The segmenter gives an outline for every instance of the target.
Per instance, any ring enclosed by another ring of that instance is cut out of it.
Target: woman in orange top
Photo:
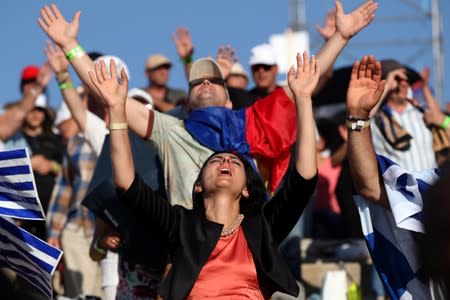
[[[114,177],[122,200],[138,213],[150,219],[167,238],[173,266],[163,283],[159,292],[164,299],[200,299],[204,298],[225,299],[268,299],[276,291],[298,295],[298,286],[278,251],[278,246],[296,223],[315,188],[317,169],[315,146],[315,135],[311,96],[319,77],[319,65],[314,57],[310,58],[304,52],[303,57],[297,54],[297,72],[292,67],[288,74],[289,86],[294,94],[297,113],[297,136],[295,169],[290,172],[279,192],[268,202],[263,183],[246,158],[234,153],[215,153],[204,163],[193,189],[194,207],[191,211],[180,206],[172,206],[152,191],[135,172],[127,131],[125,112],[125,102],[128,82],[125,72],[121,73],[120,84],[116,76],[116,66],[112,60],[109,75],[103,62],[95,66],[95,74],[90,73],[91,78],[109,111],[111,136],[111,153]],[[202,83],[192,88],[191,92],[213,94],[224,87],[206,77]]]

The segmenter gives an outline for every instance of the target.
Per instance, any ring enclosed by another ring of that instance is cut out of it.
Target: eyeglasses
[[[146,68],[146,70],[144,71],[149,72],[154,71],[160,69],[170,69],[171,67],[171,65],[169,64],[165,64],[152,68]]]
[[[201,78],[195,79],[189,82],[189,88],[191,89],[195,87],[196,86],[200,85],[206,80],[212,84],[220,85],[224,86],[225,84],[225,80],[221,78],[217,77],[204,77],[206,78]]]
[[[270,71],[273,66],[274,65],[260,64],[255,64],[257,65],[252,65],[251,68],[252,72],[256,72],[257,71],[261,68],[265,71]]]

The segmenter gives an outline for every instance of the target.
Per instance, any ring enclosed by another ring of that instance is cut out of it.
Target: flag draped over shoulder
[[[383,179],[390,206],[390,210],[377,205],[357,195],[354,198],[359,210],[363,232],[374,264],[381,279],[391,299],[429,299],[433,289],[430,279],[423,271],[423,265],[418,252],[417,238],[424,233],[422,218],[423,197],[424,193],[439,177],[438,171],[434,170],[419,172],[408,172],[387,158],[377,155],[379,170]]]
[[[208,107],[192,111],[184,122],[186,130],[201,144],[215,151],[235,151],[243,155],[251,155],[258,160],[258,167],[268,170],[269,180],[269,190],[274,191],[278,186],[288,168],[291,152],[291,147],[296,139],[296,110],[293,102],[282,88],[278,89],[266,97],[257,101],[248,108],[236,111],[223,107]]]
[[[0,217],[0,261],[26,279],[51,299],[52,295],[51,277],[62,255],[62,251],[53,247],[19,227],[4,217]],[[46,220],[38,196],[31,167],[31,163],[26,149],[14,149],[16,150],[0,151],[0,215],[18,219]]]

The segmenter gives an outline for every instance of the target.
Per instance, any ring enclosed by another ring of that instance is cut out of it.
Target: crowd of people
[[[316,54],[297,53],[295,65],[287,73],[287,86],[277,84],[278,66],[274,50],[270,44],[257,45],[251,51],[248,74],[231,46],[219,47],[217,57],[194,58],[194,44],[188,29],[180,27],[172,36],[190,88],[186,91],[168,86],[173,61],[161,53],[150,55],[142,68],[149,84],[145,87],[129,88],[128,81],[131,76],[123,59],[97,52],[86,53],[78,41],[79,11],[69,22],[54,4],[41,8],[38,24],[50,39],[45,49],[47,60],[41,67],[28,66],[23,69],[20,81],[21,100],[6,104],[0,115],[0,149],[27,148],[46,221],[15,221],[19,226],[64,252],[57,275],[53,277],[54,296],[63,299],[270,299],[276,291],[296,299],[303,299],[299,255],[286,255],[301,237],[353,241],[353,260],[373,260],[372,296],[381,299],[445,299],[450,285],[448,218],[446,161],[450,147],[450,116],[438,106],[429,83],[430,70],[416,72],[394,59],[378,60],[372,55],[365,56],[344,70],[334,70],[334,62],[349,40],[371,23],[379,4],[369,0],[347,14],[339,0],[318,29],[326,42]],[[6,265],[0,268],[0,286],[6,299],[46,299],[38,289],[18,276]],[[47,105],[45,91],[54,73],[63,101],[57,112]],[[83,83],[78,88],[72,81],[70,67]],[[337,256],[349,258],[349,254],[336,251]],[[248,89],[250,76],[256,86]],[[429,187],[431,196],[424,195]]]

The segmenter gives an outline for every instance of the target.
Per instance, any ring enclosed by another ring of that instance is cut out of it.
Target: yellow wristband
[[[109,126],[109,130],[124,130],[128,129],[128,124],[126,123],[110,123]]]
[[[78,45],[75,47],[66,54],[66,57],[69,62],[71,62],[74,58],[78,57],[82,57],[85,53],[84,49],[79,45]]]

